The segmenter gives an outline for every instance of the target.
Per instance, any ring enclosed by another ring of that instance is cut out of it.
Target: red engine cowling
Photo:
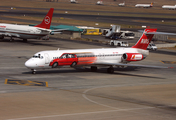
[[[144,59],[145,58],[142,54],[138,53],[124,53],[122,56],[122,60],[125,61],[130,61],[128,62],[133,61],[139,61]]]

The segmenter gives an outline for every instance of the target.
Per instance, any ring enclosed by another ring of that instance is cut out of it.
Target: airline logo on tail
[[[149,44],[149,39],[142,39],[141,42],[141,44]]]
[[[49,12],[47,14],[44,18],[42,22],[42,23],[39,24],[34,27],[38,27],[46,29],[50,29],[50,27],[52,19],[54,8],[50,8]]]
[[[152,39],[154,35],[154,33],[158,30],[156,29],[145,29],[142,36],[141,37],[138,41],[134,46],[131,47],[133,48],[137,48],[146,50],[148,45]]]
[[[45,24],[49,24],[50,22],[50,18],[51,17],[47,16],[45,18]]]

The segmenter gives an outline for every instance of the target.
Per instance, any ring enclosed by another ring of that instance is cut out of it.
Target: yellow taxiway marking
[[[176,61],[159,61],[162,62],[164,64],[176,64]]]
[[[18,80],[10,79],[6,79],[5,82],[5,84],[9,84],[18,85],[31,86],[41,86],[48,87],[48,82],[35,81],[25,80]]]

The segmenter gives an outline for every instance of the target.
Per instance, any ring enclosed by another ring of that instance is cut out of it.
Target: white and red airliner
[[[98,66],[110,66],[107,70],[108,73],[113,73],[114,71],[114,67],[134,66],[141,67],[163,68],[167,68],[169,67],[155,66],[142,65],[126,64],[135,61],[140,61],[146,58],[150,51],[146,50],[152,38],[156,32],[157,29],[145,29],[141,37],[135,45],[130,48],[111,48],[91,49],[85,49],[65,50],[60,50],[42,51],[37,53],[31,58],[25,62],[25,66],[30,69],[31,69],[33,74],[35,74],[37,68],[38,69],[57,68],[57,67],[68,66],[74,67],[81,66],[91,66],[91,71],[96,71]]]
[[[136,4],[135,7],[139,7],[148,8],[153,7],[153,3],[149,4]]]
[[[12,41],[14,37],[19,38],[24,40],[22,41],[27,41],[27,39],[39,39],[50,34],[51,32],[50,27],[52,19],[54,8],[50,8],[49,12],[47,14],[44,18],[41,24],[39,24],[35,26],[20,25],[12,24],[0,23],[0,39],[3,39],[5,37],[10,37]]]

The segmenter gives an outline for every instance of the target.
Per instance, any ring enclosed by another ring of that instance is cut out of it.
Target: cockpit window
[[[33,58],[39,58],[39,56],[34,55]]]
[[[34,55],[33,58],[38,58],[43,59],[43,55],[42,57],[39,53],[38,55]]]

